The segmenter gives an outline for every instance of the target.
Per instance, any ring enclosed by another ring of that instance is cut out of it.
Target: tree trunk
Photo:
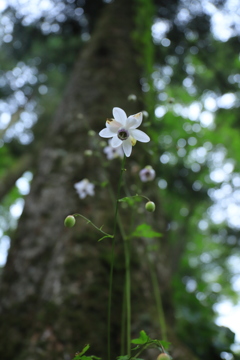
[[[63,100],[49,129],[43,149],[37,162],[37,168],[18,228],[12,242],[7,262],[1,281],[0,334],[0,358],[6,360],[48,360],[69,359],[87,343],[91,344],[92,353],[106,359],[107,339],[107,312],[111,243],[109,239],[97,242],[101,235],[82,219],[78,219],[75,228],[64,228],[63,221],[66,216],[72,213],[80,213],[99,226],[103,225],[106,232],[112,233],[114,205],[109,192],[110,184],[116,191],[121,165],[117,159],[109,163],[102,154],[101,139],[96,133],[104,127],[106,118],[111,117],[112,107],[117,106],[122,107],[129,115],[142,110],[142,104],[138,101],[130,104],[127,100],[128,94],[135,94],[139,100],[142,94],[139,83],[140,72],[137,63],[137,53],[131,41],[131,32],[133,28],[133,11],[130,0],[117,0],[106,6],[91,39],[77,61]],[[132,241],[132,298],[133,318],[132,335],[137,336],[139,331],[144,329],[151,335],[161,337],[161,333],[158,332],[148,268],[145,258],[146,243],[141,239]],[[112,317],[112,357],[120,354],[120,329],[124,280],[124,260],[121,237],[117,238]],[[160,242],[161,254],[155,253],[153,259],[158,268],[159,281],[165,306],[165,313],[170,329],[173,323],[170,288],[171,272],[167,258],[168,246],[165,236]],[[141,144],[137,144],[133,151],[133,155],[127,162],[125,175],[128,185],[137,181],[138,173],[134,170],[143,159],[151,164],[151,158]],[[85,177],[96,184],[95,196],[79,200],[73,185]],[[160,205],[154,214],[141,215],[142,205],[138,205],[140,209],[139,220],[151,223],[155,222],[155,230],[163,232],[165,227]],[[195,360],[193,356],[181,345],[177,344],[175,360]],[[125,228],[129,229],[129,209],[122,208],[121,215]],[[149,193],[158,202],[157,189],[151,186]],[[85,150],[92,150],[92,156],[87,156]],[[94,130],[97,135],[89,135],[89,130]],[[110,182],[104,187],[99,186],[106,181]]]

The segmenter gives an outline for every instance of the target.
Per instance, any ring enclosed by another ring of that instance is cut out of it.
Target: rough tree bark
[[[108,286],[110,263],[110,244],[108,240],[97,243],[99,234],[82,220],[78,220],[76,226],[70,230],[63,227],[63,220],[67,214],[78,212],[89,218],[99,226],[104,225],[106,231],[112,232],[113,212],[113,205],[109,196],[109,189],[96,186],[96,196],[80,200],[76,194],[73,185],[85,177],[98,184],[109,179],[115,188],[120,172],[120,164],[117,160],[110,163],[102,161],[99,135],[89,136],[89,129],[97,131],[104,127],[105,119],[111,116],[112,107],[117,106],[124,108],[128,114],[135,113],[141,110],[143,106],[138,102],[128,105],[127,96],[132,93],[141,99],[141,91],[139,83],[140,72],[137,63],[137,53],[132,44],[130,35],[133,28],[133,1],[125,0],[117,0],[106,7],[90,41],[78,59],[63,100],[49,129],[44,146],[37,161],[37,168],[18,228],[13,239],[6,266],[1,280],[0,311],[0,358],[6,360],[48,360],[69,359],[87,343],[91,344],[93,353],[106,359],[107,310]],[[132,306],[133,310],[133,335],[137,336],[139,331],[143,328],[152,335],[160,337],[155,319],[152,292],[147,265],[144,259],[145,245],[143,241],[134,241],[132,248],[133,270],[132,276],[133,282]],[[159,277],[159,282],[163,296],[170,339],[175,337],[173,329],[174,323],[170,285],[172,271],[167,260],[169,250],[167,240],[164,236],[161,240],[161,253],[154,255]],[[113,322],[112,332],[113,356],[119,355],[121,305],[124,274],[124,266],[122,245],[120,239],[117,246],[116,266],[114,275]],[[134,168],[144,155],[146,162],[151,163],[151,157],[138,146],[127,164],[127,178],[134,182]],[[173,356],[175,360],[192,360],[196,358],[175,338],[173,345]],[[159,206],[154,214],[155,230],[164,231],[164,219]],[[158,190],[151,186],[150,194],[158,203]],[[122,216],[124,223],[128,226],[129,212],[123,209]],[[83,152],[89,148],[94,154],[88,158]],[[149,215],[147,221],[151,222],[153,217]]]

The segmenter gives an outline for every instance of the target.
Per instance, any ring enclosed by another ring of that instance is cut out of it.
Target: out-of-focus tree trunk
[[[143,106],[140,102],[130,103],[126,100],[129,94],[134,94],[141,99],[141,91],[139,81],[138,54],[131,41],[131,32],[133,28],[133,17],[132,0],[116,0],[110,5],[106,6],[91,39],[77,61],[61,104],[47,134],[43,148],[37,161],[37,168],[18,228],[14,237],[1,281],[0,308],[0,360],[48,360],[69,359],[87,343],[91,344],[92,354],[106,358],[108,285],[109,279],[111,245],[109,240],[98,243],[99,234],[91,226],[81,219],[77,220],[77,225],[71,229],[64,228],[63,221],[66,215],[78,212],[89,218],[100,227],[104,223],[104,230],[111,233],[113,225],[113,205],[109,191],[109,186],[101,187],[102,182],[109,180],[115,189],[120,173],[120,161],[107,162],[102,154],[99,135],[89,136],[89,130],[98,131],[104,127],[105,119],[112,116],[111,111],[114,106],[123,107],[129,115],[141,111]],[[156,331],[157,326],[155,313],[152,287],[150,283],[148,268],[144,259],[145,247],[143,240],[132,242],[133,284],[132,306],[133,310],[133,335],[137,336],[139,330],[144,329],[152,335],[161,337],[161,333]],[[124,260],[121,239],[117,239],[112,320],[112,356],[120,355],[120,330],[124,276]],[[159,280],[164,299],[166,319],[170,329],[173,320],[169,286],[172,275],[167,256],[169,250],[166,239],[162,237],[161,254],[155,254],[155,259],[159,272]],[[80,200],[72,185],[86,177],[96,184],[95,196]],[[132,157],[128,159],[126,176],[134,180],[134,167],[144,156],[150,165],[151,159],[138,143]],[[175,360],[195,360],[183,346],[178,344]],[[155,230],[164,231],[164,221],[159,206],[154,214]],[[123,221],[128,228],[129,210],[121,211]],[[151,194],[154,199],[158,197],[157,190],[151,186]],[[153,214],[147,214],[145,221],[152,222]],[[93,156],[86,156],[85,150],[92,150]]]

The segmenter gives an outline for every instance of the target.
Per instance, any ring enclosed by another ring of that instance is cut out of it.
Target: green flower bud
[[[64,221],[64,224],[65,226],[70,228],[74,226],[76,221],[74,216],[70,215],[66,217]]]
[[[107,146],[107,142],[105,141],[100,141],[100,146],[102,147],[106,147]]]
[[[151,201],[148,201],[145,206],[145,209],[150,212],[154,212],[155,210],[155,203]]]
[[[93,130],[89,130],[88,133],[89,136],[95,136],[96,134],[97,133]]]
[[[91,150],[85,150],[84,153],[85,156],[92,156],[93,155],[93,151]]]
[[[170,360],[170,356],[169,358],[168,354],[164,353],[160,353],[162,354],[158,355],[157,360]]]

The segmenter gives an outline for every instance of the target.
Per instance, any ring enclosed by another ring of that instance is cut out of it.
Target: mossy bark
[[[97,243],[99,234],[82,219],[78,219],[75,228],[64,228],[63,223],[65,217],[70,214],[81,213],[99,226],[104,225],[104,230],[111,233],[113,224],[113,204],[109,191],[109,185],[103,188],[99,184],[108,180],[116,190],[120,171],[120,162],[116,161],[109,163],[101,156],[100,136],[89,136],[89,130],[98,131],[104,127],[105,119],[112,116],[111,111],[114,106],[123,107],[129,115],[143,109],[141,102],[131,103],[127,101],[128,94],[134,94],[141,100],[140,75],[136,59],[138,55],[132,44],[133,15],[132,0],[117,0],[106,7],[91,39],[77,61],[63,99],[47,133],[44,146],[36,163],[37,168],[18,228],[14,237],[1,281],[0,320],[0,358],[6,360],[52,360],[69,359],[87,343],[91,344],[92,353],[106,359],[107,347],[107,310],[111,244],[109,240]],[[144,257],[146,252],[144,240],[133,241],[131,248],[133,269],[132,280],[133,336],[137,336],[142,327],[151,335],[162,336],[155,331],[158,325],[154,318],[153,300],[147,264]],[[112,316],[112,357],[120,355],[120,330],[124,276],[124,260],[122,243],[119,237],[116,248],[116,264],[114,274],[114,291]],[[173,319],[170,292],[171,269],[167,260],[168,246],[165,237],[161,241],[161,252],[154,255],[153,260],[158,268],[160,285],[164,299],[167,321],[171,324]],[[97,184],[95,196],[80,200],[75,192],[73,185],[85,177]],[[134,182],[137,176],[134,169],[143,156],[147,159],[146,151],[142,156],[141,144],[137,144],[138,150],[134,150],[133,156],[128,160],[126,177]],[[155,222],[155,230],[164,231],[164,219],[159,205],[154,215],[148,213],[146,221]],[[126,228],[130,225],[129,209],[122,209],[121,216]],[[83,152],[89,148],[94,154],[88,158]],[[152,196],[157,199],[157,188],[151,187]],[[174,359],[195,359],[185,354]]]

